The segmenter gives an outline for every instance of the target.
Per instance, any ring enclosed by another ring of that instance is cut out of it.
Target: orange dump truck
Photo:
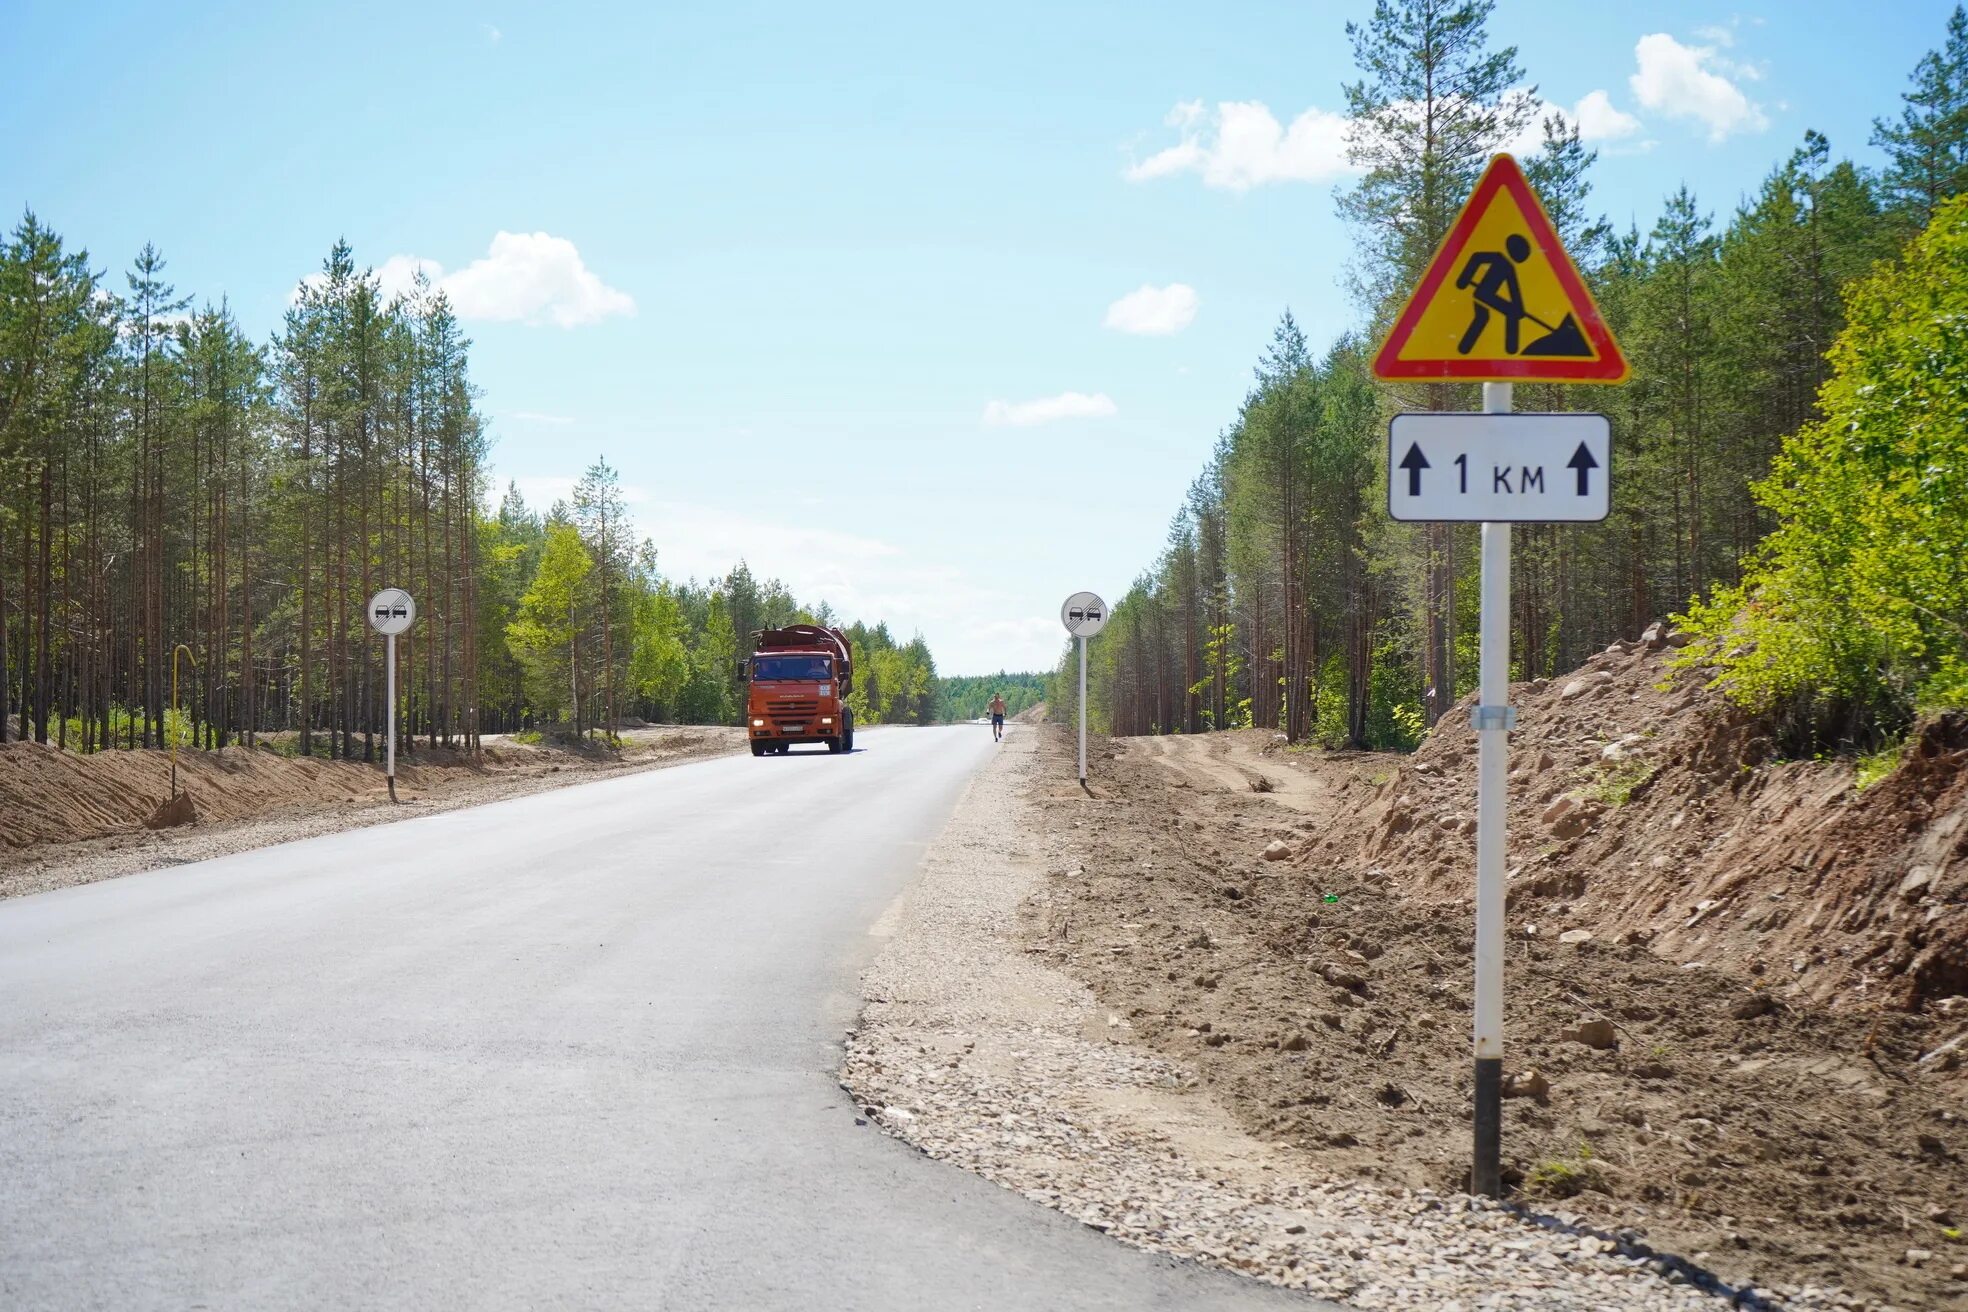
[[[853,719],[845,701],[852,688],[853,670],[850,641],[840,629],[798,623],[784,628],[762,630],[754,636],[754,654],[740,665],[739,677],[747,683],[746,720],[753,755],[784,754],[796,743],[824,743],[831,753],[853,750]]]

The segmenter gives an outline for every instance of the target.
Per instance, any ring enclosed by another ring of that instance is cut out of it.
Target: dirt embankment
[[[475,804],[618,771],[656,767],[744,749],[742,730],[711,726],[657,726],[624,731],[622,750],[524,744],[491,737],[480,755],[423,746],[397,759],[399,805],[392,806],[378,764],[288,756],[265,747],[178,752],[178,788],[192,797],[199,818],[190,827],[153,832],[144,823],[169,795],[170,759],[166,751],[114,751],[82,755],[30,742],[0,743],[0,898],[452,807]]]
[[[1772,762],[1754,730],[1695,687],[1660,691],[1661,647],[1610,650],[1573,678],[1516,689],[1507,1009],[1506,1155],[1509,1180],[1534,1207],[1562,1203],[1611,1233],[1629,1232],[1735,1284],[1771,1282],[1798,1292],[1844,1290],[1862,1307],[1968,1308],[1968,1069],[1968,1010],[1961,998],[1963,735],[1951,722],[1932,727],[1901,774],[1859,795],[1846,764]],[[1282,752],[1263,734],[1104,742],[1096,754],[1096,798],[1044,797],[1050,833],[1070,844],[1082,864],[1039,896],[1030,943],[1129,1021],[1137,1040],[1186,1063],[1256,1133],[1315,1154],[1335,1174],[1408,1187],[1458,1188],[1467,1178],[1475,744],[1465,721],[1448,722],[1414,758]],[[1071,741],[1049,734],[1050,768],[1070,774]]]
[[[1897,772],[1861,793],[1848,762],[1773,761],[1771,740],[1688,673],[1667,682],[1667,640],[1613,645],[1569,677],[1514,686],[1521,727],[1512,736],[1510,839],[1511,901],[1550,934],[1573,929],[1641,942],[1674,961],[1740,971],[1780,998],[1867,1007],[1879,1004],[1968,1012],[1968,716],[1951,715],[1923,726]],[[1473,864],[1475,743],[1458,709],[1415,755],[1382,780],[1348,776],[1335,799],[1336,823],[1321,832],[1317,859],[1357,871],[1384,868],[1410,895],[1460,897]]]

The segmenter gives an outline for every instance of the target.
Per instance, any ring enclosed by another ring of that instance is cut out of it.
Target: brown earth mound
[[[1662,691],[1662,646],[1608,650],[1572,678],[1517,687],[1507,976],[1505,1146],[1508,1180],[1533,1212],[1561,1208],[1608,1236],[1678,1254],[1696,1281],[1849,1290],[1859,1307],[1968,1308],[1968,1005],[1961,997],[1965,730],[1953,719],[1926,727],[1897,775],[1859,794],[1849,763],[1773,761],[1757,729],[1691,681]],[[1412,757],[1287,751],[1263,733],[1097,743],[1094,798],[1062,785],[1037,796],[1055,840],[1078,855],[1033,903],[1028,942],[1091,987],[1150,1046],[1184,1061],[1252,1130],[1319,1153],[1339,1176],[1434,1188],[1461,1186],[1469,1162],[1474,736],[1459,715]],[[1049,774],[1071,780],[1071,736],[1048,732]],[[1297,806],[1280,805],[1289,771],[1316,781]]]
[[[1610,647],[1569,678],[1514,686],[1521,727],[1511,735],[1510,904],[1548,936],[1570,929],[1643,943],[1673,961],[1742,971],[1779,998],[1920,1008],[1968,993],[1968,719],[1954,714],[1923,725],[1894,774],[1861,793],[1849,762],[1772,761],[1772,744],[1756,725],[1686,671],[1669,682],[1663,656],[1673,648],[1657,634],[1652,640]],[[1463,898],[1473,881],[1476,738],[1459,708],[1391,778],[1375,786],[1353,781],[1335,805],[1336,823],[1320,835],[1314,858],[1360,871],[1385,870],[1410,896]]]
[[[48,745],[17,741],[0,744],[0,867],[9,853],[136,832],[170,796],[170,755],[164,750],[108,751],[83,756]],[[379,765],[285,755],[266,748],[229,747],[216,752],[180,750],[177,763],[179,789],[193,798],[199,826],[213,826],[279,813],[381,804],[387,800],[386,782]],[[406,800],[468,786],[475,781],[574,771],[629,761],[655,762],[734,749],[742,745],[736,729],[670,726],[627,733],[622,754],[580,747],[529,746],[502,739],[490,740],[481,755],[423,746],[397,759],[398,791]]]

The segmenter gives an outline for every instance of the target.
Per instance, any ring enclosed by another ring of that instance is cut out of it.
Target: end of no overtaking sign
[[[1108,607],[1096,593],[1082,591],[1071,595],[1062,605],[1061,614],[1062,623],[1072,637],[1081,638],[1094,636],[1106,625],[1108,618]]]

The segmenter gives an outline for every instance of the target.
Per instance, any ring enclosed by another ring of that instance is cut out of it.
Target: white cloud
[[[1027,427],[1070,418],[1111,416],[1117,412],[1116,404],[1104,393],[1088,394],[1068,391],[1055,396],[1016,403],[993,399],[985,408],[982,421],[986,427]]]
[[[1638,118],[1619,109],[1612,103],[1609,94],[1603,90],[1593,90],[1581,99],[1569,113],[1569,120],[1577,125],[1582,140],[1587,142],[1616,140],[1631,136],[1640,131],[1642,125]]]
[[[1199,307],[1199,298],[1194,288],[1184,283],[1173,283],[1160,288],[1147,284],[1113,302],[1108,308],[1104,320],[1105,327],[1126,333],[1144,335],[1168,335],[1181,331],[1193,321]]]
[[[572,241],[543,232],[519,233],[500,231],[494,236],[488,254],[439,282],[461,318],[499,321],[548,322],[567,329],[636,310],[629,294],[608,286],[586,266]]]
[[[391,256],[373,270],[385,300],[410,291],[416,276],[421,271],[434,285],[442,279],[443,269],[436,261],[400,254]],[[311,277],[318,282],[323,275],[317,274]]]
[[[1199,172],[1208,187],[1237,191],[1279,181],[1321,182],[1347,173],[1345,116],[1313,107],[1299,114],[1287,128],[1260,102],[1219,102],[1211,112],[1200,100],[1178,103],[1164,121],[1179,131],[1179,142],[1129,166],[1125,176],[1132,181],[1145,181],[1185,172]]]
[[[1770,126],[1764,111],[1717,69],[1721,68],[1739,72],[1741,67],[1717,58],[1714,47],[1684,46],[1666,33],[1645,34],[1635,46],[1637,70],[1630,78],[1631,90],[1643,108],[1704,124],[1711,142],[1720,142],[1735,132],[1760,131]]]
[[[1617,108],[1605,90],[1595,90],[1588,93],[1569,109],[1547,102],[1520,88],[1507,95],[1528,107],[1529,113],[1516,136],[1503,144],[1503,149],[1524,159],[1535,154],[1544,146],[1544,121],[1554,114],[1579,132],[1581,140],[1589,145],[1609,143],[1633,136],[1642,129],[1640,119]]]
[[[1696,26],[1694,30],[1697,37],[1716,46],[1727,48],[1733,46],[1735,39],[1734,28],[1715,24]]]
[[[385,300],[409,290],[418,271],[446,294],[460,319],[554,324],[567,329],[618,315],[634,315],[636,308],[631,296],[607,285],[586,266],[573,242],[544,232],[514,233],[501,231],[494,236],[486,256],[449,275],[435,259],[394,253],[371,271]],[[290,296],[290,303],[298,301],[302,287],[320,287],[326,276],[318,271],[303,278]]]

